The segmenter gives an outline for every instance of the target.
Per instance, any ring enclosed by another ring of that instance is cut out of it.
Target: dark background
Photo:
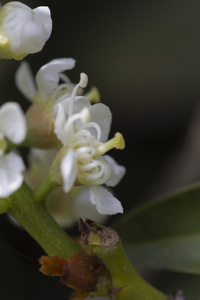
[[[125,165],[127,169],[127,174],[120,184],[115,188],[116,195],[123,205],[126,213],[130,208],[150,199],[200,179],[200,115],[198,107],[200,96],[200,2],[196,0],[188,1],[184,0],[164,1],[82,1],[78,0],[40,1],[33,1],[21,1],[33,8],[40,5],[48,5],[52,11],[53,25],[52,35],[42,51],[26,58],[35,74],[41,66],[54,58],[67,57],[72,57],[76,59],[77,63],[75,68],[67,73],[74,83],[79,81],[79,72],[86,72],[89,78],[89,86],[96,85],[100,91],[103,103],[109,106],[113,114],[111,136],[117,131],[123,132],[126,143],[126,149],[122,151],[112,150],[111,154],[119,163]],[[38,278],[36,259],[43,251],[20,229],[15,228],[7,220],[6,216],[0,216],[0,238],[10,246],[2,247],[2,264],[13,259],[4,257],[6,248],[10,247],[29,257],[34,260],[15,267],[16,255],[12,263],[8,265],[9,272],[4,274],[5,279],[11,272],[10,285],[20,279],[24,295],[20,293],[20,283],[16,285],[15,299],[66,299],[65,294],[66,289],[53,279],[46,279],[42,290],[41,286],[37,298],[30,290],[37,290],[37,284],[43,280]],[[0,78],[1,102],[10,101],[20,101],[24,110],[28,108],[29,103],[23,99],[14,84],[14,75],[19,63],[15,61],[1,61],[0,72]],[[162,273],[158,279],[154,277],[154,283],[168,292],[175,286],[170,287],[170,282],[174,282],[174,275],[167,273]],[[186,277],[177,274],[177,288],[190,282],[199,281],[198,277]],[[28,279],[25,270],[28,263],[36,270],[29,281],[30,287],[25,283]],[[55,295],[51,290],[54,285],[48,282],[55,282]],[[200,291],[195,292],[194,300],[200,295]],[[64,296],[57,297],[62,289]],[[18,268],[20,276],[15,272]],[[9,1],[2,1],[3,5]]]

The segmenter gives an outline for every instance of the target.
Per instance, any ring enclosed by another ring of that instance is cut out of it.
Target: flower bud
[[[0,58],[7,59],[12,59],[21,60],[27,55],[31,53],[35,53],[41,50],[48,39],[51,33],[52,29],[52,22],[49,8],[45,6],[38,7],[34,9],[29,8],[28,6],[22,3],[18,2],[9,2],[0,9]]]
[[[26,113],[27,131],[27,136],[25,142],[24,140],[24,145],[31,147],[39,148],[43,149],[47,149],[60,147],[60,142],[54,132],[54,118],[51,113],[51,112],[42,105],[38,103],[37,103],[30,106]]]

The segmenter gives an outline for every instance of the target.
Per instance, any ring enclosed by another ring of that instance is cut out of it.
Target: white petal
[[[47,168],[50,167],[58,151],[57,149],[45,149],[31,148],[29,153],[28,158],[29,164],[30,166],[35,163],[39,164],[43,169],[43,167]]]
[[[58,138],[63,144],[64,146],[66,141],[65,135],[65,131],[64,129],[66,120],[65,119],[65,115],[64,110],[62,104],[58,104],[58,108],[57,115],[55,121],[54,127],[54,131]]]
[[[75,100],[73,108],[73,114],[81,112],[83,108],[92,106],[91,105],[90,102],[86,97],[81,96],[77,96],[76,98],[75,96]],[[58,111],[58,105],[61,104],[62,104],[64,111],[66,117],[68,117],[69,105],[71,99],[70,96],[66,98],[61,100],[61,101],[55,104],[53,110],[53,114],[56,115]]]
[[[0,158],[0,198],[4,198],[9,196],[18,189],[21,185],[23,181],[23,177],[22,173],[25,169],[23,161],[20,156],[13,152],[10,153]]]
[[[57,86],[59,82],[59,73],[60,73],[73,68],[75,64],[75,60],[71,58],[64,58],[60,59],[55,59],[51,61],[45,65],[41,68],[40,69],[36,75],[36,82],[40,93],[43,98],[48,98],[52,92]]]
[[[102,187],[98,186],[93,186],[91,187],[90,188],[90,200],[96,207],[98,212],[101,214],[113,215],[119,213],[123,213],[123,208],[119,200],[114,197],[109,191]]]
[[[34,9],[33,10],[34,14],[34,18],[37,23],[41,25],[40,26],[43,30],[45,40],[48,40],[51,34],[52,29],[52,25],[51,14],[50,9],[46,6],[41,6]]]
[[[22,61],[15,75],[15,82],[19,90],[23,95],[26,98],[31,101],[32,101],[33,98],[37,90],[36,89],[34,78],[32,74],[31,70],[28,63],[26,61]]]
[[[112,115],[110,109],[105,105],[101,103],[98,103],[93,105],[89,108],[91,116],[90,117],[90,121],[93,122],[97,123],[100,127],[102,132],[101,137],[101,141],[103,142],[107,141],[110,130],[111,123],[112,119]],[[92,134],[95,135],[95,129],[93,133],[93,129],[89,129]]]
[[[92,220],[96,220],[94,221],[98,223],[103,223],[107,218],[107,216],[100,214],[99,213],[97,210],[95,205],[91,203],[91,202],[89,199],[90,195],[90,191],[89,187],[82,186],[80,187],[75,187],[71,190],[70,195],[74,195],[73,204],[74,215],[75,215],[77,220],[80,218],[84,219],[88,218]]]
[[[24,115],[22,110],[18,103],[11,102],[7,102],[1,107],[0,112],[0,129],[8,139],[10,139],[13,143],[18,144],[19,144],[25,139],[26,135],[26,123]]]
[[[115,176],[114,174],[114,176],[110,181],[106,182],[106,185],[109,186],[113,187],[117,185],[121,180],[122,178],[125,174],[126,170],[124,166],[118,164],[112,157],[108,155],[104,155],[104,157],[108,162],[114,169]]]
[[[71,188],[72,188],[76,178],[77,171],[77,167],[76,156],[73,151],[70,148],[66,155],[63,159],[61,163],[61,172],[63,179],[63,183],[64,183],[63,187],[65,192],[69,192]]]

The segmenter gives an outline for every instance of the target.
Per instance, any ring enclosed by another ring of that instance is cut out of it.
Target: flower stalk
[[[30,188],[24,183],[21,188],[10,197],[11,204],[9,210],[8,208],[8,213],[16,219],[24,228],[37,242],[49,256],[57,255],[64,258],[68,257],[80,250],[79,246],[63,231],[49,214],[45,206],[37,204],[33,201],[32,192]]]

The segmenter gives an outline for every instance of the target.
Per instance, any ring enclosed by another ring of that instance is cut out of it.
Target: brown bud
[[[89,255],[83,252],[76,252],[75,254],[68,258],[67,258],[63,267],[63,272],[61,278],[61,282],[75,289],[76,290],[83,292],[88,292],[94,289],[96,285],[98,276],[101,268],[102,268],[102,266],[96,257],[92,256]]]
[[[54,132],[54,118],[51,112],[46,109],[42,104],[38,103],[37,103],[30,106],[26,113],[27,127],[28,133],[27,131],[26,145],[28,146],[46,149],[51,148],[57,148],[60,144],[59,139],[58,141],[57,137]]]

